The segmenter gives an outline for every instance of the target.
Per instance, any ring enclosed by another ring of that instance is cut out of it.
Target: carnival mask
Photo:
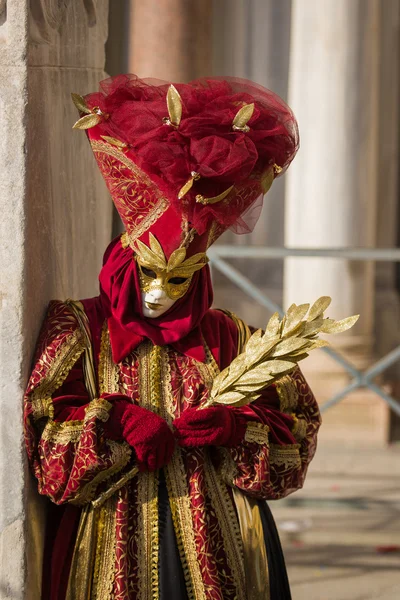
[[[138,240],[135,250],[139,273],[141,292],[143,316],[150,318],[159,317],[172,307],[177,300],[185,295],[189,288],[194,273],[202,268],[209,261],[204,253],[199,253],[186,259],[186,248],[179,248],[173,252],[167,262],[162,248],[155,236],[149,233],[150,247]]]

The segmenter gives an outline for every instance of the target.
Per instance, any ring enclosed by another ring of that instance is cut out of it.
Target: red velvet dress
[[[245,496],[261,500],[282,498],[302,486],[308,465],[314,454],[320,419],[317,403],[299,370],[264,391],[262,398],[249,406],[238,409],[247,419],[246,436],[240,444],[231,448],[176,448],[172,459],[162,473],[143,472],[129,479],[135,458],[128,444],[107,439],[105,426],[112,403],[88,395],[83,368],[87,340],[68,303],[51,302],[41,333],[25,403],[26,443],[40,492],[57,505],[52,511],[44,573],[44,598],[59,599],[74,596],[67,592],[68,580],[80,578],[85,564],[90,572],[90,598],[136,599],[161,597],[160,582],[165,576],[160,569],[159,479],[164,477],[187,597],[220,600],[249,597],[244,566],[242,537],[232,490],[240,490]],[[205,358],[202,362],[170,346],[156,346],[146,339],[118,363],[114,362],[106,318],[100,297],[83,301],[93,344],[99,392],[121,392],[143,406],[156,411],[170,423],[189,407],[199,406],[207,398],[213,377],[230,363],[238,352],[238,323],[223,312],[208,309],[200,323]],[[116,490],[99,508],[93,508],[92,502],[114,486]]]

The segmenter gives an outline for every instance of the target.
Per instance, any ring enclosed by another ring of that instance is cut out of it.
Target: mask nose
[[[167,297],[166,293],[164,290],[160,289],[154,289],[149,292],[148,296],[150,301],[158,302],[166,299]]]

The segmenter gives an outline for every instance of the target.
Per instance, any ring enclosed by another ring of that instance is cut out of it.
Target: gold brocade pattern
[[[79,505],[83,505],[92,501],[95,496],[99,484],[105,481],[121,471],[129,462],[133,451],[127,443],[122,443],[107,439],[106,444],[110,450],[112,465],[108,470],[101,471],[87,484],[80,491],[71,502],[71,504]]]
[[[132,243],[152,226],[169,207],[169,203],[157,187],[143,171],[119,149],[109,144],[92,139],[91,145],[100,169],[109,189],[119,213],[125,223],[130,225],[129,234]]]
[[[137,508],[138,519],[137,534],[138,561],[141,566],[138,574],[139,582],[139,600],[157,600],[159,595],[158,582],[159,539],[158,520],[158,473],[146,471],[139,474],[138,479]],[[139,382],[140,388],[139,397],[141,406],[154,412],[159,412],[160,405],[161,383],[160,347],[154,346],[149,342],[143,342],[139,348]]]
[[[210,460],[209,456],[205,455],[204,465],[208,491],[219,523],[224,541],[224,548],[226,553],[227,561],[232,572],[237,592],[240,598],[246,598],[246,583],[244,566],[243,543],[234,504],[225,484],[221,480]]]
[[[292,413],[296,409],[298,402],[299,396],[296,384],[293,379],[293,376],[290,374],[284,376],[276,382],[275,386],[279,397],[280,403],[280,411],[284,413],[288,414]]]
[[[83,342],[83,337],[81,332],[78,328],[70,334],[62,345],[58,350],[55,357],[49,365],[46,376],[36,388],[31,395],[31,401],[33,412],[33,416],[35,420],[47,416],[52,418],[52,405],[51,396],[63,383],[72,367],[77,361],[86,348]],[[41,361],[46,361],[46,356],[42,355]]]
[[[207,595],[201,572],[196,548],[192,517],[184,464],[180,448],[176,448],[170,463],[165,467],[166,480],[173,522],[187,589],[188,600],[207,600]],[[167,348],[161,348],[161,370],[162,392],[161,415],[171,425],[175,414],[174,402],[172,393],[170,368]]]
[[[101,340],[101,345],[99,363],[99,383],[100,395],[106,393],[119,393],[119,372],[118,367],[114,362],[112,356],[112,351],[107,323],[106,321],[103,326]]]

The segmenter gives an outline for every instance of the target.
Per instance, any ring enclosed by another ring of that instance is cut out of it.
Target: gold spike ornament
[[[108,118],[108,115],[102,112],[100,108],[98,107],[89,108],[84,98],[78,94],[72,93],[71,96],[74,104],[80,113],[84,113],[84,116],[77,120],[73,126],[73,129],[79,129],[84,130],[92,128],[98,124],[102,121]]]
[[[251,129],[247,124],[251,118],[253,114],[254,110],[254,103],[246,104],[240,108],[235,117],[232,124],[232,129],[235,131],[247,132]]]
[[[194,171],[192,171],[190,177],[187,182],[183,185],[178,194],[178,199],[182,199],[190,190],[193,186],[194,182],[200,179],[200,174]]]
[[[253,334],[247,343],[244,351],[226,368],[214,379],[209,399],[205,406],[220,404],[239,406],[247,405],[260,397],[261,390],[294,369],[299,362],[308,356],[310,351],[329,345],[328,341],[317,338],[320,333],[331,334],[339,333],[349,329],[358,321],[359,315],[346,318],[340,321],[324,318],[324,312],[330,304],[331,299],[326,296],[318,299],[310,309],[310,304],[292,305],[281,321],[277,312],[272,316],[264,332],[260,329]]]
[[[169,117],[165,117],[162,121],[166,124],[173,127],[178,128],[181,120],[182,114],[182,100],[180,95],[177,89],[171,84],[169,87],[167,94],[167,105]]]
[[[204,205],[213,204],[217,203],[223,200],[229,195],[232,190],[234,186],[232,185],[226,190],[217,196],[208,198],[201,195],[196,195],[196,202]]]

